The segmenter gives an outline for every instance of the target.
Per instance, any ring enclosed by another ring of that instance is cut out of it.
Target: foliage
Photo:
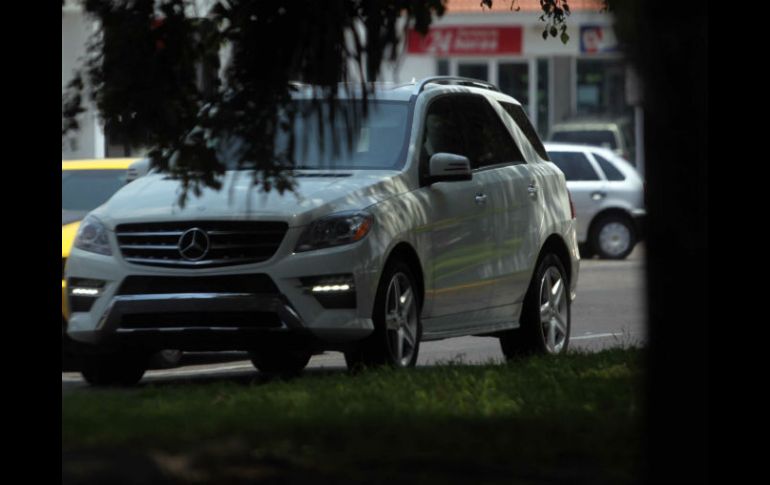
[[[251,172],[262,191],[292,189],[291,167],[294,159],[295,140],[289,126],[297,114],[291,102],[295,79],[312,86],[317,99],[311,109],[320,110],[320,99],[331,100],[337,97],[340,83],[343,91],[360,90],[364,97],[370,94],[384,64],[396,60],[408,28],[425,34],[432,22],[446,11],[446,0],[274,0],[270,1],[224,0],[215,3],[211,9],[201,13],[193,0],[83,0],[84,11],[98,22],[99,28],[89,39],[87,59],[63,93],[62,137],[76,131],[85,96],[92,98],[112,143],[130,147],[146,147],[153,166],[181,181],[180,204],[184,204],[188,193],[199,194],[206,187],[220,189],[226,168],[216,149],[235,136],[250,142],[228,160]],[[547,31],[554,37],[558,29],[566,43],[567,0],[540,0]],[[289,145],[284,151],[276,151],[275,140],[280,131],[288,133]],[[221,52],[230,53],[226,65],[219,66]],[[333,125],[318,117],[320,129]],[[330,122],[337,114],[333,109],[326,116]],[[483,5],[492,6],[492,0],[481,0]],[[347,143],[352,141],[348,127]]]

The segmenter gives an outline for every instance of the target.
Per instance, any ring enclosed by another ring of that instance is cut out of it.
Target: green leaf
[[[567,44],[569,39],[569,35],[566,32],[562,32],[560,37],[563,44]]]
[[[556,37],[558,33],[558,31],[556,27],[555,26],[551,26],[550,30],[550,34],[552,37]]]
[[[548,32],[545,28],[542,34],[543,39],[546,40],[548,36]]]

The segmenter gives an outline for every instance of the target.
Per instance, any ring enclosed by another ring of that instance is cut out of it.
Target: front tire
[[[387,266],[380,281],[375,299],[373,318],[375,329],[372,335],[365,339],[357,349],[344,353],[348,369],[354,370],[364,367],[387,365],[398,368],[412,367],[416,364],[422,332],[420,317],[421,304],[415,278],[409,266],[401,261],[395,261]]]
[[[528,355],[539,354],[558,354],[566,352],[568,347],[571,325],[570,290],[564,267],[559,258],[553,254],[547,254],[541,260],[530,283],[523,305],[519,328],[507,331],[500,337],[503,354],[509,360]]]
[[[84,356],[81,374],[88,383],[94,386],[108,386],[113,385],[128,386],[132,386],[138,383],[142,378],[147,368],[148,360],[147,356],[143,355],[124,353],[101,355],[90,355]]]

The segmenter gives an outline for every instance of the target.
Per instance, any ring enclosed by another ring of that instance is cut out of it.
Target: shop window
[[[537,130],[541,137],[545,137],[549,131],[549,77],[548,79],[549,70],[548,59],[537,59],[537,85],[536,96]]]
[[[630,110],[625,101],[625,67],[622,61],[615,60],[577,59],[577,77],[576,106],[578,115],[618,115],[627,114]]]
[[[528,63],[499,63],[498,68],[498,86],[502,92],[513,97],[523,105],[526,111],[529,111],[529,67]]]
[[[478,63],[462,62],[458,64],[458,76],[476,79],[485,81],[489,80],[488,72],[489,68],[487,63]]]
[[[436,70],[439,76],[449,76],[449,61],[446,59],[438,59],[437,62],[437,68]]]

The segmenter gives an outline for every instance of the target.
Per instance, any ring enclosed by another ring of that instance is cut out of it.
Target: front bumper
[[[202,269],[188,269],[153,267],[127,263],[115,247],[112,257],[72,249],[67,266],[68,285],[72,290],[74,278],[103,281],[100,291],[87,308],[76,308],[71,302],[67,333],[75,341],[87,344],[100,351],[125,346],[137,346],[149,351],[167,348],[186,350],[247,350],[266,345],[295,345],[326,350],[337,350],[368,336],[374,328],[371,318],[373,302],[379,275],[379,262],[372,237],[351,245],[300,253],[292,252],[294,237],[288,233],[281,247],[271,260],[258,264]],[[341,274],[350,275],[354,281],[355,303],[342,308],[326,305],[308,288],[307,279]],[[271,283],[232,291],[214,288],[203,289],[193,281],[208,278],[236,278],[246,276],[262,277]],[[143,291],[134,286],[127,291],[129,277],[179,280],[172,291]],[[189,281],[191,285],[189,291],[184,284]]]

